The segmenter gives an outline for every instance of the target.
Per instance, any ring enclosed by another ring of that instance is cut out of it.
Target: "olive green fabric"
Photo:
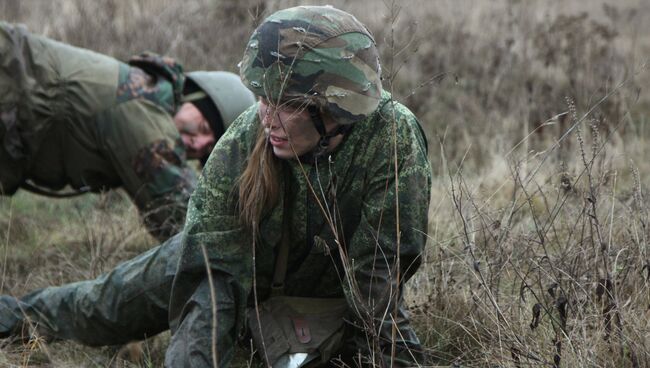
[[[160,239],[165,239],[179,230],[183,224],[187,200],[196,183],[196,173],[186,165],[185,151],[171,116],[177,109],[176,97],[183,81],[172,84],[171,78],[158,77],[109,57],[31,34],[21,27],[0,22],[0,193],[10,196],[26,181],[53,192],[69,186],[74,190],[98,192],[117,187],[123,187],[138,207],[149,231]],[[181,67],[169,68],[182,80]]]
[[[404,282],[417,270],[426,239],[430,178],[430,170],[423,136],[413,113],[383,93],[382,108],[358,123],[331,155],[312,164],[304,164],[305,177],[297,160],[284,161],[292,194],[288,214],[292,230],[285,292],[287,296],[327,298],[346,298],[356,320],[378,335],[377,346],[380,363],[390,365],[391,345],[393,329],[387,312],[393,315],[399,329],[396,340],[398,359],[393,366],[412,365],[420,346],[401,306],[400,291]],[[232,357],[235,343],[244,331],[246,308],[254,303],[251,299],[254,277],[258,300],[269,298],[275,258],[275,246],[279,240],[283,214],[281,201],[260,223],[259,237],[254,241],[250,231],[241,227],[237,218],[235,185],[253,146],[260,126],[256,109],[252,108],[240,116],[217,144],[203,171],[189,205],[178,271],[174,281],[170,305],[170,324],[173,334],[167,354],[168,365],[211,366],[211,305],[202,245],[206,248],[213,278],[218,323],[216,341],[220,367],[227,367]],[[347,273],[343,267],[333,235],[308,185],[314,188],[318,198],[334,219],[341,244],[347,255]],[[367,341],[359,330],[355,334],[359,343],[348,349],[367,349]],[[399,258],[399,270],[394,268]],[[399,229],[397,221],[399,207]]]
[[[347,315],[347,303],[345,299],[323,298],[309,298],[274,296],[260,303],[256,308],[249,308],[247,312],[247,319],[250,333],[261,360],[274,366],[289,354],[306,353],[318,358],[319,363],[325,364],[340,351],[344,330],[344,320]]]

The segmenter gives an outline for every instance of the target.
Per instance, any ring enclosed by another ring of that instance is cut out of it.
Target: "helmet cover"
[[[350,14],[329,6],[299,6],[278,11],[267,18],[253,33],[248,43],[240,68],[240,74],[243,82],[255,95],[264,97],[274,104],[293,101],[315,105],[325,110],[341,125],[350,124],[363,118],[375,111],[380,101],[382,88],[380,78],[381,73],[378,53],[374,39],[366,27]]]

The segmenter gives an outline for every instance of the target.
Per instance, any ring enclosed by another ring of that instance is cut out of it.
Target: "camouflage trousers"
[[[25,339],[35,331],[42,336],[54,339],[69,339],[91,346],[119,345],[153,336],[169,328],[169,305],[171,289],[180,255],[182,234],[178,234],[159,246],[119,265],[111,271],[95,279],[36,290],[18,299],[7,295],[0,296],[0,338],[24,334]],[[213,308],[223,312],[233,307],[230,303],[219,303],[212,307],[208,278],[182,286],[191,291],[191,296],[182,307],[184,316],[182,323],[175,326],[165,358],[165,367],[183,367],[204,368],[212,367]],[[406,341],[415,341],[415,344],[405,344],[413,350],[404,352],[400,347],[394,366],[413,366],[413,360],[420,360],[418,340],[400,309],[400,333]],[[341,357],[347,362],[355,361],[354,355],[359,353],[368,342],[356,328],[348,328]],[[231,361],[235,348],[229,345],[225,351],[220,351],[219,360]],[[235,322],[227,320],[229,313],[219,313],[218,323],[227,324]],[[215,278],[215,288],[219,289],[219,279]]]
[[[54,339],[71,339],[89,346],[118,345],[152,336],[168,329],[168,306],[172,282],[178,261],[182,235],[178,234],[159,246],[119,265],[110,272],[95,279],[67,284],[62,286],[45,288],[30,293],[19,299],[4,295],[0,297],[0,336],[5,337],[33,331]],[[183,324],[174,333],[166,355],[166,367],[211,367],[211,317],[210,292],[202,289],[207,285],[198,288],[192,300],[195,322],[191,332],[184,331]],[[197,327],[204,318],[206,323],[202,329]]]

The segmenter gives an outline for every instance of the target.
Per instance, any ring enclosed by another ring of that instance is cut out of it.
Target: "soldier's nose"
[[[276,129],[280,126],[279,121],[279,120],[275,114],[266,114],[263,121],[264,126],[269,129]]]

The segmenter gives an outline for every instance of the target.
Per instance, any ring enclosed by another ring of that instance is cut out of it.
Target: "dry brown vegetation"
[[[650,4],[641,0],[595,2],[587,0],[518,1],[514,0],[477,1],[465,0],[356,1],[327,1],[358,16],[374,33],[382,51],[385,87],[417,114],[428,136],[430,157],[434,174],[428,245],[424,265],[406,290],[413,318],[433,364],[485,367],[650,367],[650,272],[648,178],[650,174],[648,117],[650,101],[646,63],[650,53]],[[123,59],[147,49],[179,58],[188,69],[221,69],[235,71],[246,39],[260,18],[276,9],[314,1],[276,0],[130,0],[0,0],[0,19],[26,23],[32,31]],[[54,201],[22,193],[12,198],[0,198],[1,292],[19,295],[34,288],[93,277],[154,244],[137,223],[134,207],[119,193]],[[0,366],[108,366],[114,364],[160,367],[166,339],[160,338],[146,345],[144,362],[129,363],[115,357],[115,348],[93,349],[71,343],[43,344],[0,350]]]

